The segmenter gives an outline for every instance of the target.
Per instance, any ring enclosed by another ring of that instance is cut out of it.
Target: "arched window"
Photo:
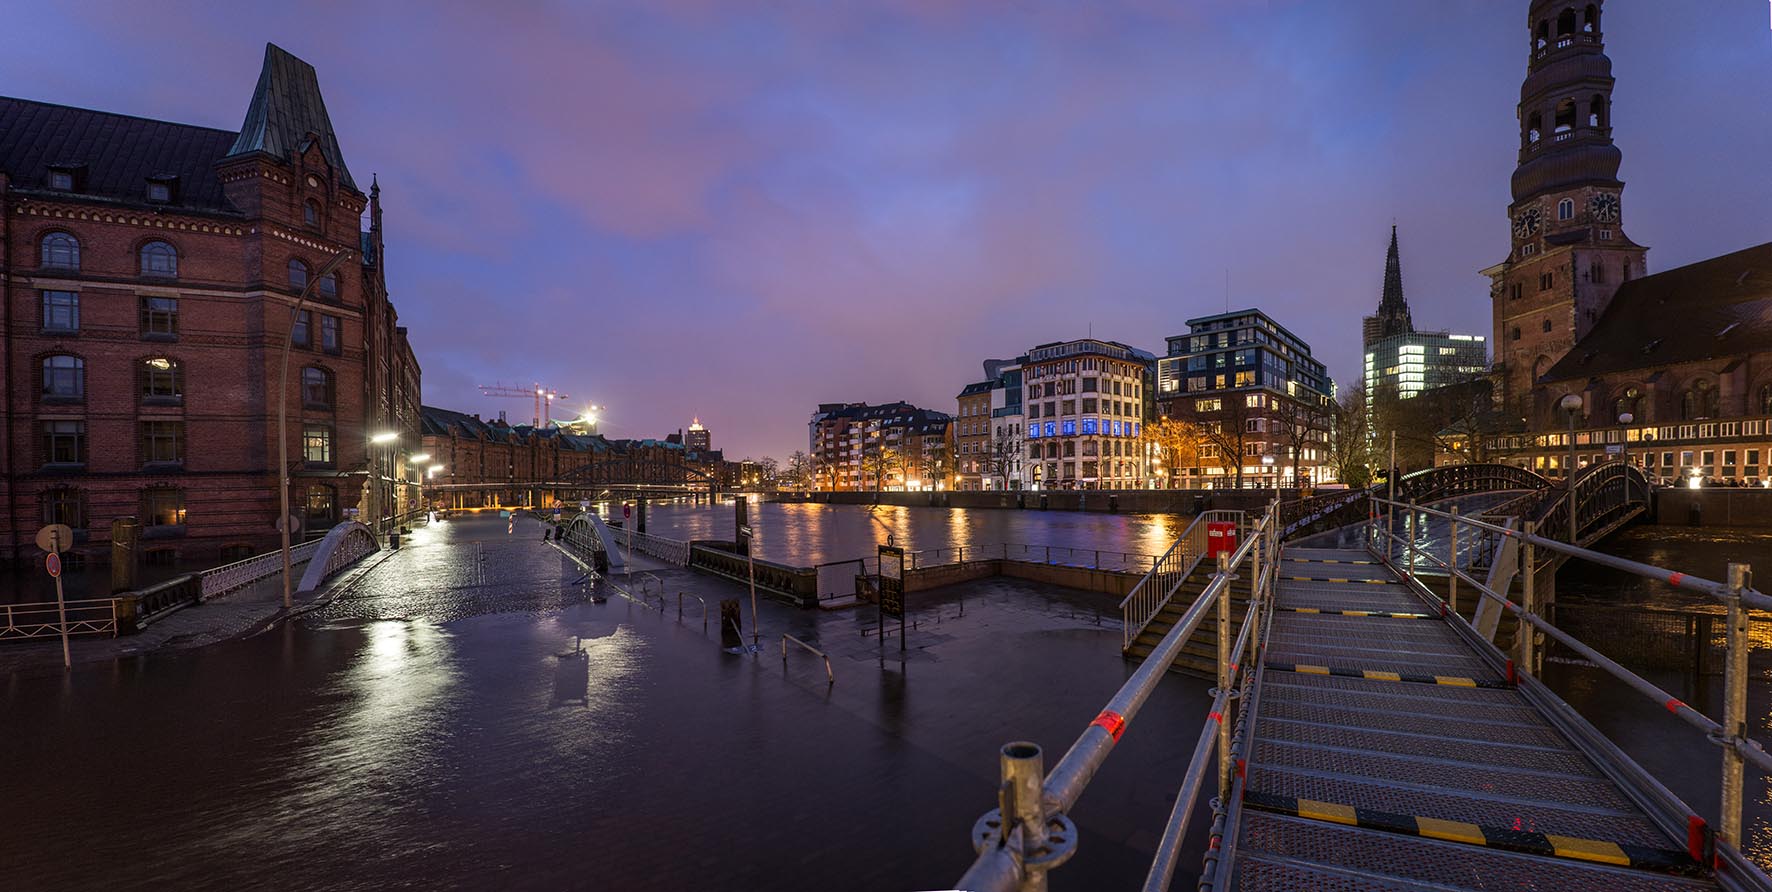
[[[1694,383],[1683,395],[1681,404],[1682,420],[1692,420],[1716,417],[1719,413],[1720,393],[1707,381],[1701,380]]]
[[[1758,409],[1760,414],[1768,415],[1772,415],[1772,384],[1767,384],[1761,386],[1758,392]]]
[[[299,291],[306,288],[309,280],[310,271],[308,265],[299,259],[291,259],[287,266],[287,274],[289,286]]]
[[[169,243],[157,240],[145,243],[141,246],[139,254],[141,275],[172,278],[178,275],[178,258],[176,250]]]
[[[76,400],[84,397],[84,363],[81,358],[69,355],[55,355],[43,359],[42,395],[47,398]]]
[[[1640,390],[1635,387],[1629,387],[1615,402],[1614,407],[1615,411],[1614,418],[1622,417],[1626,413],[1631,414],[1636,422],[1645,420],[1638,413],[1641,395]]]
[[[1558,103],[1555,110],[1554,127],[1554,132],[1559,134],[1571,131],[1575,125],[1576,115],[1575,102],[1566,98]]]
[[[1542,323],[1542,330],[1548,334],[1553,328],[1551,320],[1547,318]]]
[[[336,273],[331,273],[319,279],[316,288],[320,299],[330,302],[336,302],[338,298],[338,281]]]
[[[1535,49],[1542,50],[1546,47],[1549,37],[1549,22],[1541,20],[1538,24],[1536,34]]]
[[[1514,326],[1511,331],[1511,340],[1517,341],[1521,339],[1522,332],[1520,326]]]
[[[78,240],[67,232],[51,232],[43,237],[40,244],[40,265],[44,267],[77,271],[80,267],[80,246]]]
[[[1586,7],[1583,26],[1583,32],[1591,34],[1599,32],[1600,13],[1597,4],[1590,4]]]
[[[1696,396],[1692,391],[1688,390],[1682,395],[1681,402],[1681,420],[1694,420],[1697,416],[1697,401]]]
[[[1527,123],[1527,140],[1529,144],[1535,144],[1539,141],[1542,131],[1542,115],[1538,112],[1534,112],[1529,115]]]
[[[308,226],[317,228],[320,224],[320,208],[318,203],[311,199],[304,201],[304,223]]]
[[[1575,33],[1577,26],[1577,17],[1574,8],[1565,8],[1559,15],[1557,21],[1557,34],[1559,38],[1571,36]]]
[[[1561,221],[1573,219],[1573,215],[1574,201],[1569,198],[1564,198],[1559,201],[1557,207],[1557,219]]]
[[[329,371],[319,367],[307,367],[302,370],[302,395],[304,407],[330,409],[334,404],[334,394],[333,377]]]
[[[1588,122],[1590,127],[1600,129],[1608,127],[1608,118],[1607,111],[1608,105],[1606,97],[1601,94],[1594,94],[1590,100]]]
[[[180,365],[174,360],[164,357],[151,357],[141,362],[141,396],[145,402],[162,403],[182,401],[182,378]]]

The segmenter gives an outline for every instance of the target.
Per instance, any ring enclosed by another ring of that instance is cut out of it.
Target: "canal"
[[[904,658],[864,634],[872,615],[764,605],[763,629],[792,631],[830,650],[838,683],[828,686],[814,661],[724,655],[689,621],[614,598],[591,604],[574,563],[540,543],[540,524],[467,517],[426,528],[344,600],[265,635],[206,648],[0,679],[0,790],[9,838],[0,865],[0,889],[226,887],[337,889],[399,885],[442,888],[942,888],[967,864],[966,828],[993,801],[995,748],[1011,738],[1035,739],[1054,761],[1126,675],[1116,620],[1100,621],[1104,598],[1008,582],[927,603]],[[1172,516],[770,504],[752,507],[760,556],[800,565],[862,557],[890,535],[907,549],[1013,543],[1160,553],[1187,522]],[[1136,885],[1167,812],[1206,704],[1204,684],[1172,675],[1139,717],[1075,813],[1085,840],[1070,870],[1078,885]],[[1721,679],[1684,616],[1703,606],[1663,586],[1588,568],[1560,580],[1559,621],[1583,628],[1600,648],[1715,716]],[[1718,754],[1674,718],[1577,663],[1557,661],[1546,670],[1553,687],[1704,815],[1715,814]],[[1635,527],[1605,544],[1614,553],[1719,579],[1728,560],[1771,559],[1761,531]],[[730,538],[732,506],[661,505],[651,508],[650,532],[680,538]],[[1758,735],[1772,727],[1772,627],[1760,628],[1749,710]],[[1772,864],[1772,798],[1758,777],[1749,780],[1749,851]],[[658,571],[667,590],[734,598],[738,587],[679,571]],[[585,677],[561,675],[576,637],[589,653]]]

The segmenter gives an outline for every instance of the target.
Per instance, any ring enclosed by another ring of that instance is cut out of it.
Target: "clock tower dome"
[[[1512,247],[1507,260],[1482,272],[1491,278],[1497,393],[1503,411],[1535,428],[1546,422],[1558,395],[1535,393],[1536,380],[1591,330],[1622,283],[1645,274],[1645,248],[1628,240],[1622,228],[1621,182],[1617,176],[1622,154],[1612,141],[1611,96],[1614,83],[1601,29],[1603,0],[1531,0],[1528,19],[1528,69],[1517,110],[1520,146],[1508,213]]]

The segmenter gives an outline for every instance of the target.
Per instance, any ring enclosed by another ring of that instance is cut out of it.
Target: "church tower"
[[[1517,111],[1520,145],[1508,211],[1512,250],[1504,262],[1483,271],[1491,280],[1497,396],[1507,417],[1525,420],[1530,428],[1543,426],[1556,396],[1534,393],[1535,381],[1594,327],[1622,282],[1646,274],[1645,248],[1630,241],[1622,229],[1621,181],[1617,177],[1622,155],[1611,139],[1611,94],[1614,83],[1601,29],[1603,0],[1531,0],[1528,19],[1529,61]]]
[[[1380,304],[1376,314],[1363,318],[1363,345],[1368,352],[1378,340],[1395,336],[1415,333],[1410,312],[1403,293],[1396,225],[1393,225],[1385,266]]]

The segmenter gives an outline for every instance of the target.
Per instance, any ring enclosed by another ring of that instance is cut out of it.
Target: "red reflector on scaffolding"
[[[1113,740],[1117,742],[1123,734],[1126,724],[1125,718],[1116,712],[1105,710],[1090,724],[1099,726],[1108,732]]]

